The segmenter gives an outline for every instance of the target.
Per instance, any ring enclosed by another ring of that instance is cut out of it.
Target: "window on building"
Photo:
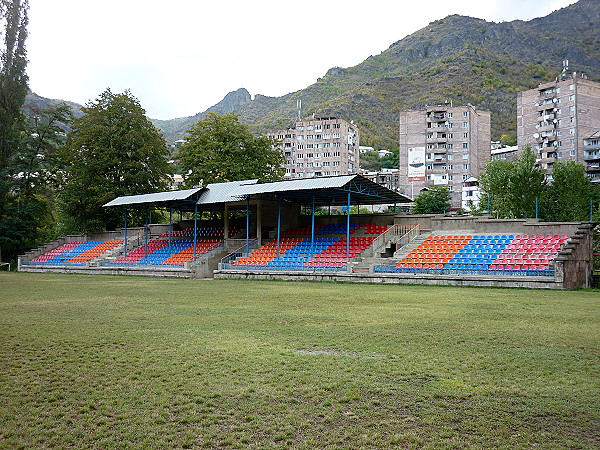
[[[464,132],[463,134],[463,138],[468,138],[468,132]]]
[[[469,158],[469,154],[467,153],[463,153],[462,158],[464,160],[468,160]]]
[[[298,126],[297,129],[298,131],[302,131],[304,130],[304,126]]]
[[[307,130],[314,130],[314,126],[313,125],[309,125],[308,127],[307,125]]]
[[[575,112],[575,106],[573,105],[569,107],[570,112]]]
[[[467,164],[463,164],[463,170],[467,171],[469,169],[469,165]]]
[[[468,117],[468,111],[463,111],[462,115],[464,116],[462,117]]]
[[[449,118],[452,118],[453,117],[453,113],[451,112],[449,112],[445,115]]]
[[[569,96],[569,101],[573,101],[574,99],[574,95],[572,94],[570,95]]]
[[[453,159],[453,155],[452,154],[448,154],[447,157],[448,160],[452,160]]]
[[[453,144],[446,144],[446,149],[453,149]]]
[[[465,174],[463,175],[462,176],[462,180],[464,181],[469,177],[467,176],[469,175]]]
[[[468,128],[469,125],[468,122],[463,122],[462,125],[463,128]]]
[[[570,117],[570,123],[575,123],[575,119],[576,121],[575,117]]]
[[[463,149],[467,149],[468,147],[468,143],[463,143],[462,146]]]

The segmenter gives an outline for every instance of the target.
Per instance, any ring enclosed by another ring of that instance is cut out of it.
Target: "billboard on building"
[[[425,147],[408,147],[408,181],[425,181]]]

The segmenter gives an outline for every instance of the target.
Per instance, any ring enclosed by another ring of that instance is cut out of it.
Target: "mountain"
[[[251,101],[251,96],[246,89],[242,88],[229,93],[220,102],[204,111],[193,116],[168,120],[149,119],[157,128],[161,130],[167,141],[171,144],[177,140],[181,139],[185,136],[185,132],[191,125],[204,118],[208,112],[213,112],[218,114],[237,113],[240,111],[241,107]]]
[[[437,21],[391,45],[388,49],[351,68],[332,68],[315,83],[304,89],[279,97],[256,95],[253,100],[247,90],[242,88],[230,93],[220,102],[207,110],[194,116],[168,120],[152,120],[170,143],[184,137],[186,129],[210,111],[221,113],[234,112],[256,132],[265,132],[288,127],[297,117],[297,100],[302,99],[303,116],[317,115],[342,117],[358,124],[361,131],[361,143],[378,148],[398,148],[398,113],[402,110],[414,109],[451,100],[455,105],[472,104],[479,109],[491,110],[492,138],[497,141],[503,135],[514,138],[516,131],[516,92],[533,88],[560,75],[563,59],[569,59],[570,71],[584,72],[590,79],[600,80],[600,0],[580,0],[574,4],[554,12],[548,16],[531,20],[496,23],[469,17],[453,15]]]
[[[518,91],[534,88],[541,82],[550,81],[560,75],[563,59],[569,59],[571,71],[583,72],[593,79],[600,79],[600,2],[596,0],[582,0],[545,17],[531,20],[494,23],[479,19],[455,15],[439,20],[393,44],[386,50],[351,68],[332,68],[315,83],[302,90],[279,97],[256,95],[253,100],[238,103],[234,112],[256,132],[264,132],[287,127],[297,118],[297,100],[302,98],[303,116],[318,115],[337,116],[356,121],[361,130],[361,143],[379,148],[393,148],[398,146],[398,113],[402,110],[418,108],[450,100],[456,105],[471,103],[478,108],[490,110],[492,117],[492,137],[496,140],[504,134],[514,137],[516,130],[516,95]],[[172,129],[177,128],[178,138],[186,128],[197,120],[198,115],[191,118],[175,119],[176,127],[171,127],[171,120],[157,123],[169,140],[173,140]]]

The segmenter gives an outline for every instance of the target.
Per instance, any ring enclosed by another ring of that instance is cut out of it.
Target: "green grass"
[[[599,360],[599,291],[556,291],[321,283],[255,282],[232,280],[194,281],[102,276],[0,273],[0,448],[66,447],[77,448],[241,448],[250,446],[260,448],[464,448],[599,448],[600,442]]]

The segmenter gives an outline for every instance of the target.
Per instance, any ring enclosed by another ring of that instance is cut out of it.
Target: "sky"
[[[393,43],[437,20],[452,14],[471,16],[494,22],[530,19],[547,15],[553,11],[572,4],[576,0],[425,0],[302,0],[297,2],[276,0],[232,0],[210,1],[186,0],[29,0],[29,35],[27,43],[29,84],[32,91],[44,97],[67,100],[82,104],[94,101],[107,87],[116,93],[129,89],[152,119],[169,119],[194,115],[217,103],[229,92],[244,87],[253,95],[280,96],[308,87],[332,67],[351,67],[387,49]]]

